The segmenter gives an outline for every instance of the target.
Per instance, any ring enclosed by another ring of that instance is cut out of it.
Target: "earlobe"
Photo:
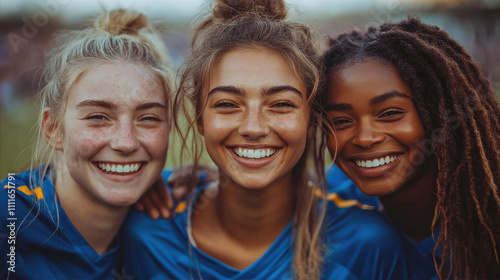
[[[51,111],[49,109],[45,109],[43,112],[41,128],[41,132],[44,136],[46,141],[53,149],[63,151],[62,138],[56,130],[55,127],[56,125],[51,115]]]

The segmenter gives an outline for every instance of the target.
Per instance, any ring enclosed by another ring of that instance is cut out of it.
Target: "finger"
[[[167,206],[167,199],[168,201],[166,189],[163,184],[156,186],[152,189],[152,193],[151,197],[152,207],[154,207],[159,216],[161,215],[164,218],[169,218],[170,216],[170,211],[168,207]]]
[[[144,203],[143,205],[142,200],[139,201],[135,203],[135,208],[140,211],[144,211]]]
[[[158,216],[154,214],[154,208],[152,205],[151,194],[149,190],[141,199],[142,203],[144,206],[144,210],[151,218],[155,220],[158,219]]]
[[[184,186],[186,185],[182,185],[175,188],[172,191],[174,197],[179,200],[180,199],[181,199],[186,195],[188,191],[188,187]]]

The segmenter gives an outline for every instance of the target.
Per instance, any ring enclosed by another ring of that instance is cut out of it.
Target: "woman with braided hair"
[[[377,28],[373,27],[364,32],[353,31],[330,40],[329,49],[324,56],[328,81],[324,93],[324,105],[335,132],[329,135],[329,150],[336,158],[335,162],[354,182],[365,195],[378,197],[385,213],[406,237],[409,263],[416,278],[495,279],[500,278],[500,200],[499,195],[500,173],[500,109],[491,84],[468,53],[445,32],[414,17],[397,23],[386,23]]]
[[[257,0],[220,0],[215,3],[213,10],[197,26],[189,55],[182,73],[176,101],[185,106],[191,129],[195,136],[203,137],[204,147],[220,171],[217,181],[193,190],[191,198],[180,202],[176,208],[177,215],[170,220],[164,219],[153,220],[142,212],[132,211],[122,230],[125,247],[126,274],[141,278],[154,279],[403,279],[407,276],[399,233],[378,213],[355,204],[339,205],[325,196],[324,183],[315,188],[313,181],[324,182],[323,156],[325,144],[317,130],[326,123],[317,99],[321,78],[321,56],[315,44],[314,33],[305,25],[286,19],[286,7],[283,1]]]

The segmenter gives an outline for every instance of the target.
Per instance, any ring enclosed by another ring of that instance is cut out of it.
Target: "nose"
[[[249,106],[247,111],[244,115],[238,130],[239,134],[248,139],[249,140],[257,140],[269,134],[269,127],[266,119],[261,109],[257,106]]]
[[[353,144],[366,149],[370,148],[377,143],[381,143],[384,139],[384,134],[377,130],[377,129],[372,122],[368,118],[363,120],[359,120],[358,127],[356,134],[352,140]]]
[[[117,129],[114,134],[110,145],[113,150],[119,151],[125,153],[131,153],[135,151],[139,148],[139,143],[133,123],[130,121],[124,121],[117,124]]]

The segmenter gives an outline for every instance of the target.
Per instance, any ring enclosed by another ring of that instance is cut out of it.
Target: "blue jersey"
[[[119,264],[118,246],[105,254],[99,256],[81,235],[69,220],[60,204],[55,202],[53,181],[46,177],[42,187],[29,188],[30,170],[26,172],[9,177],[1,182],[0,199],[0,219],[2,223],[0,230],[1,256],[1,279],[111,279],[115,276],[119,277],[123,272],[117,269]],[[35,172],[35,181],[39,183],[39,174]]]
[[[293,279],[293,259],[294,253],[293,230],[291,222],[262,256],[244,270],[235,269],[199,250],[190,239],[188,232],[188,212],[185,202],[181,202],[177,208],[178,214],[172,219],[159,219],[155,221],[142,212],[132,210],[122,229],[122,239],[124,243],[126,275],[143,279]],[[348,207],[338,206],[336,201],[331,200],[327,204],[326,230],[324,232],[326,250],[322,272],[322,279],[406,279],[406,271],[399,235],[393,231],[383,218],[371,210],[354,205]],[[382,223],[379,231],[368,231],[361,227],[367,223],[371,225]],[[202,187],[195,192],[203,191]],[[164,178],[169,176],[165,173]]]
[[[435,237],[430,236],[419,242],[414,241],[404,233],[398,230],[402,238],[405,257],[410,279],[430,279],[437,280],[438,278],[434,265],[433,256],[433,252],[435,245],[434,239],[437,239],[439,232],[435,233]],[[382,217],[389,219],[383,211],[383,207],[377,197],[368,196],[361,192],[349,178],[334,164],[327,176],[327,183],[329,192],[335,193],[344,201],[359,201],[366,205],[373,206]],[[438,266],[440,263],[440,258],[441,254],[437,251],[437,256]],[[366,224],[365,227],[369,228],[372,224]]]

